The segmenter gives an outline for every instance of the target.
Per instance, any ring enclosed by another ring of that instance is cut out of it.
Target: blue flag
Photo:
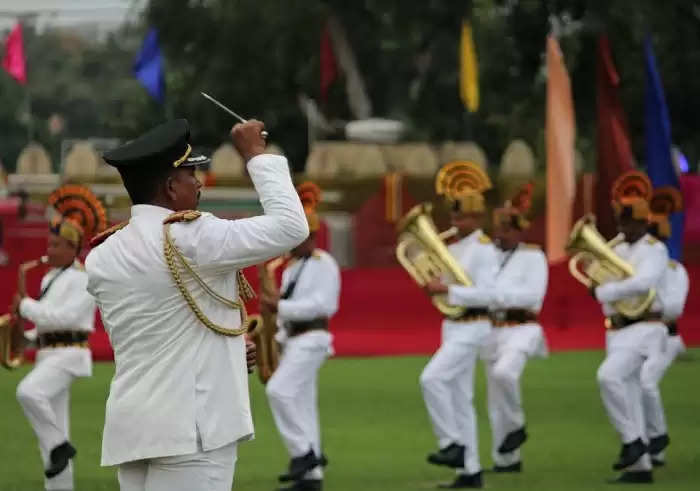
[[[672,186],[680,189],[679,178],[672,159],[671,134],[671,126],[660,76],[657,69],[650,35],[645,40],[646,81],[645,114],[646,151],[647,171],[654,187],[667,186]],[[670,256],[674,259],[680,260],[682,255],[684,213],[680,212],[670,216],[672,235],[667,242]]]
[[[163,65],[163,60],[158,42],[158,34],[156,28],[151,28],[148,32],[144,40],[141,50],[134,61],[133,70],[136,77],[146,89],[152,97],[161,103],[164,103],[165,91],[165,81]]]

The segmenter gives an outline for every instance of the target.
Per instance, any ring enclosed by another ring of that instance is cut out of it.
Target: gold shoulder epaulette
[[[315,249],[312,254],[312,257],[315,259],[319,259],[322,257],[322,253],[320,249]]]
[[[108,238],[116,232],[128,225],[129,221],[124,221],[113,226],[94,236],[90,241],[90,246],[94,248],[101,244]]]
[[[482,233],[479,238],[479,242],[482,244],[491,244],[492,242],[491,238],[487,235],[483,233]]]
[[[73,265],[77,270],[81,271],[85,271],[85,267],[83,263],[77,260],[76,260]]]
[[[202,212],[195,210],[184,210],[182,211],[176,212],[170,215],[165,219],[163,223],[166,224],[176,223],[183,222],[190,222],[195,220],[202,216]]]
[[[531,243],[524,243],[523,246],[527,249],[532,249],[541,250],[541,246],[537,244]]]
[[[655,237],[649,236],[647,238],[647,243],[651,245],[653,245],[659,242]]]
[[[677,269],[679,264],[677,261],[673,260],[669,260],[668,264],[669,268],[670,268],[673,270]]]

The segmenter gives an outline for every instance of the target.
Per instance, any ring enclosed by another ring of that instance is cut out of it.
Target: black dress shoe
[[[498,449],[498,452],[503,454],[512,452],[519,448],[527,439],[528,436],[526,432],[524,427],[509,433],[508,434]]]
[[[656,458],[652,457],[651,460],[653,468],[654,467],[664,467],[666,464],[667,463],[663,460]]]
[[[278,491],[322,491],[322,480],[314,479],[303,479],[299,480],[290,486],[281,488],[278,488]]]
[[[498,473],[520,473],[522,470],[522,462],[518,461],[518,462],[508,465],[501,466],[499,465],[494,465],[493,472]]]
[[[450,489],[465,488],[483,488],[482,475],[481,471],[476,473],[469,475],[464,475],[462,474],[458,475],[454,482],[447,484],[439,484],[438,488]]]
[[[329,463],[329,462],[325,454],[323,453],[321,453],[321,455],[319,459],[319,465],[323,467],[326,467]]]
[[[48,479],[54,477],[62,472],[68,466],[69,462],[77,453],[76,449],[67,441],[50,450],[50,465],[45,471],[45,475]]]
[[[447,466],[453,468],[461,468],[464,466],[465,450],[465,446],[453,443],[448,446],[441,449],[437,452],[429,454],[427,458],[428,462],[435,465]]]
[[[630,484],[649,483],[653,483],[653,476],[651,471],[633,471],[631,472],[626,472],[616,479],[608,481],[608,483],[613,484]]]
[[[651,455],[656,455],[660,453],[666,449],[670,443],[670,439],[667,434],[664,434],[650,439],[648,447],[648,450]]]
[[[300,457],[291,458],[287,473],[279,476],[279,482],[298,481],[309,471],[320,465],[321,461],[317,457],[312,449],[308,453]]]
[[[640,438],[630,443],[623,444],[619,456],[618,461],[613,464],[613,470],[621,470],[634,464],[647,452],[647,448],[643,441]]]

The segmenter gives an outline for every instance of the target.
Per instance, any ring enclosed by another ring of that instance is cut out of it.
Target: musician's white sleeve
[[[20,315],[25,319],[39,326],[49,326],[58,330],[74,330],[88,316],[95,310],[95,303],[93,297],[86,291],[88,276],[84,274],[75,274],[71,276],[71,294],[67,301],[59,305],[54,302],[43,301],[25,297],[21,302],[19,307]]]
[[[278,315],[286,321],[306,321],[318,318],[330,318],[338,310],[340,286],[340,273],[336,264],[323,258],[310,258],[310,263],[305,266],[304,275],[310,275],[314,280],[315,287],[313,293],[299,298],[294,298],[278,301]]]
[[[249,161],[247,165],[250,176],[258,193],[265,215],[235,220],[220,219],[210,214],[206,214],[193,222],[172,225],[172,234],[175,244],[186,257],[194,258],[195,264],[201,268],[222,268],[228,271],[254,265],[287,252],[305,240],[309,234],[308,225],[303,208],[291,179],[286,158],[274,155],[258,155]]]
[[[471,270],[466,272],[473,281],[473,286],[453,285],[448,285],[448,304],[453,305],[475,308],[487,308],[491,304],[495,290],[495,279],[498,272],[498,254],[495,248],[492,244],[479,245],[479,253]]]
[[[668,254],[664,245],[660,243],[657,243],[647,246],[644,255],[644,260],[638,264],[635,274],[623,280],[606,283],[597,287],[595,291],[595,295],[598,300],[603,303],[611,303],[626,298],[642,295],[659,285],[668,263]]]
[[[525,272],[524,276],[527,280],[520,282],[512,282],[498,281],[493,296],[493,307],[497,309],[522,309],[539,311],[546,293],[548,281],[548,263],[545,255],[539,248],[526,251],[518,252],[518,258],[511,259],[520,261],[520,265]]]
[[[685,306],[689,288],[689,281],[687,272],[683,265],[678,263],[673,267],[669,267],[664,278],[664,287],[666,290],[661,297],[663,305],[663,317],[667,320],[677,320],[682,314]]]

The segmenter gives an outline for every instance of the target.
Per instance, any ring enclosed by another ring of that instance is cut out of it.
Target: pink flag
[[[18,21],[6,39],[5,48],[5,53],[2,62],[2,66],[8,73],[12,77],[19,83],[23,85],[27,83],[26,70],[26,62],[24,53],[21,24]]]
[[[546,239],[547,253],[550,263],[558,262],[567,258],[565,247],[572,224],[572,209],[576,192],[574,158],[574,150],[576,130],[574,108],[569,77],[558,42],[552,35],[547,37],[547,74],[546,137],[547,159]]]

